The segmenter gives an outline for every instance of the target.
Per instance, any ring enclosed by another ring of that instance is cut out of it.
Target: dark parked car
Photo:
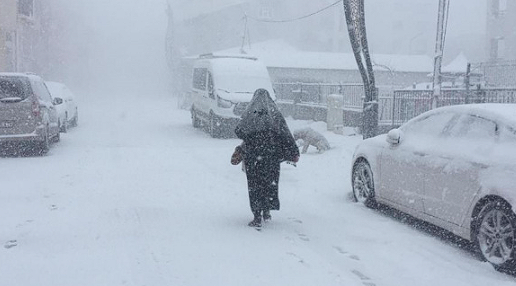
[[[37,153],[42,154],[48,152],[50,145],[52,141],[56,142],[60,140],[59,134],[58,117],[49,92],[43,80],[38,76],[30,74],[6,73],[0,73],[0,142],[3,146],[15,143],[29,143],[34,148]]]

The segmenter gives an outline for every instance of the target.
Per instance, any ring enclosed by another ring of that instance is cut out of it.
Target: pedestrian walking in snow
[[[266,221],[271,219],[270,210],[280,210],[280,204],[278,194],[278,187],[280,171],[280,163],[284,161],[298,162],[299,156],[299,150],[284,118],[275,103],[271,98],[267,90],[258,88],[235,130],[237,137],[243,140],[243,144],[237,147],[232,157],[232,164],[241,161],[245,162],[245,171],[247,177],[250,205],[254,218],[249,224],[249,226],[257,227],[261,226],[262,220]]]

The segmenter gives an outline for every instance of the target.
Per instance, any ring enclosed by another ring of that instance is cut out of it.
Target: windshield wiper
[[[2,98],[1,97],[0,102],[7,103],[14,103],[22,101],[23,99],[19,97],[4,97],[6,98]]]

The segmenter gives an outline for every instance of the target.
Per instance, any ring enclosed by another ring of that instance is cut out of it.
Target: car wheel
[[[64,133],[67,133],[68,129],[68,113],[65,113],[65,117],[64,122],[60,123],[63,125],[59,125],[62,127],[60,127],[60,131]]]
[[[480,212],[475,222],[473,238],[474,238],[477,248],[482,257],[497,269],[500,270],[511,268],[515,265],[515,246],[516,216],[509,204],[502,201],[493,201],[486,204]]]
[[[218,120],[216,119],[216,115],[212,112],[210,112],[209,121],[209,133],[212,138],[216,138],[219,137],[219,131]]]
[[[193,106],[192,106],[191,110],[191,114],[192,124],[194,128],[199,128],[200,126],[200,122],[197,116],[197,112],[195,110]]]
[[[44,138],[42,142],[38,142],[37,147],[37,151],[36,149],[37,154],[42,155],[47,154],[50,148],[49,129],[47,128],[44,135]]]
[[[361,160],[354,164],[353,171],[352,180],[353,196],[356,202],[362,203],[369,207],[375,207],[375,199],[374,186],[373,175],[372,171],[368,162],[364,160]]]

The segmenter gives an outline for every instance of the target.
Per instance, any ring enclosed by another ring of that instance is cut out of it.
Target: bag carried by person
[[[242,144],[238,146],[237,146],[234,151],[231,157],[231,163],[232,165],[236,165],[240,164],[243,160],[243,151]]]

